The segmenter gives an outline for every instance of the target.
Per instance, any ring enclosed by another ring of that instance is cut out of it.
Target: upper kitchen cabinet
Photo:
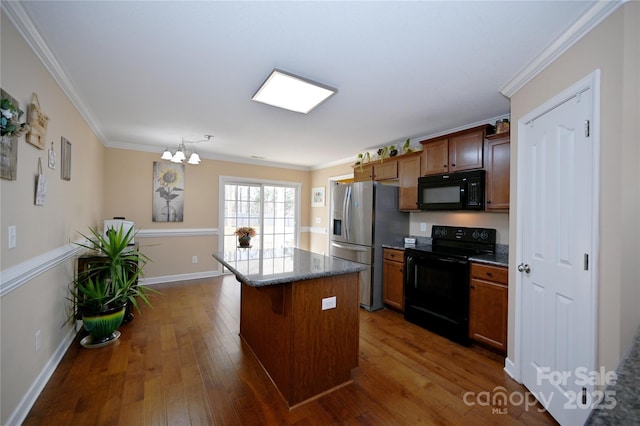
[[[365,181],[369,181],[373,179],[372,172],[372,167],[371,163],[366,165],[357,165],[353,166],[354,172],[354,181],[356,182]]]
[[[407,154],[399,157],[397,161],[398,167],[399,193],[399,210],[407,211],[410,210],[417,210],[417,204],[418,194],[417,183],[420,176],[421,168],[421,159],[422,153],[418,152]]]
[[[427,140],[420,142],[423,146],[421,174],[424,176],[443,173],[454,172],[483,168],[484,139],[486,134],[492,131],[493,126],[489,125],[484,125]]]
[[[375,161],[372,166],[373,168],[373,180],[377,181],[388,180],[393,180],[398,178],[398,165],[396,159],[386,159],[381,161]]]
[[[509,211],[510,187],[510,135],[507,131],[506,133],[491,135],[486,137],[485,152],[486,184],[486,211]]]

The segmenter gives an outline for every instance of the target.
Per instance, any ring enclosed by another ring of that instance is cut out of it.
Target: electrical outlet
[[[41,332],[39,329],[35,334],[35,351],[38,353],[41,347]]]
[[[336,296],[332,296],[334,297],[323,298],[322,301],[322,310],[325,310],[332,309],[336,308]]]
[[[427,230],[427,223],[422,222],[421,224],[420,222],[420,231],[422,232],[426,232]]]
[[[192,256],[192,264],[197,264],[198,262],[198,256]]]

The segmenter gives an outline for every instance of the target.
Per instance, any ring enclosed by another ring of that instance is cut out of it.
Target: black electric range
[[[495,253],[496,239],[496,230],[487,228],[471,228],[434,225],[432,229],[432,245],[405,249],[404,293],[405,299],[405,319],[441,335],[463,344],[468,344],[469,282],[469,257],[478,255]]]

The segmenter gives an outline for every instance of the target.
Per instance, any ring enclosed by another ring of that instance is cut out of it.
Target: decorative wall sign
[[[61,178],[64,180],[71,180],[71,143],[65,138],[61,136]]]
[[[48,152],[48,167],[54,170],[55,170],[56,166],[56,154],[54,150],[54,145],[52,141],[51,143],[51,147]]]
[[[17,157],[18,137],[0,136],[0,177],[4,179],[15,180],[17,176]]]
[[[319,187],[315,188],[312,188],[312,207],[323,207],[325,204],[325,187]]]
[[[153,187],[154,191],[153,195],[152,218],[153,222],[182,222],[184,213],[184,165],[180,164],[163,162],[154,162],[153,183]]]
[[[32,101],[28,107],[27,121],[30,126],[30,130],[26,136],[26,141],[31,144],[39,148],[44,150],[46,145],[46,135],[48,120],[48,116],[42,113],[36,92],[32,93]]]
[[[42,167],[42,163],[40,158],[38,158],[38,173],[36,176],[35,193],[34,204],[37,206],[43,206],[45,202],[47,186],[47,179],[43,172]]]

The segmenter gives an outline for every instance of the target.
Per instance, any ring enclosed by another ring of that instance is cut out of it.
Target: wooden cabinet
[[[485,149],[486,179],[486,211],[509,211],[510,187],[510,136],[508,132],[507,133],[487,136],[486,140]]]
[[[423,146],[422,167],[421,172],[423,176],[442,173],[455,172],[483,168],[484,139],[487,132],[493,129],[491,125],[484,125],[461,131],[420,142]]]
[[[417,188],[418,178],[420,177],[421,157],[421,153],[417,152],[400,157],[397,162],[398,166],[399,190],[399,210],[417,210]]]
[[[403,279],[404,257],[404,252],[401,250],[385,248],[383,256],[383,303],[392,308],[401,312],[404,312],[404,294]]]
[[[394,159],[386,159],[382,161],[375,161],[372,166],[373,170],[373,180],[377,181],[386,180],[393,180],[398,178],[398,162]]]
[[[448,139],[442,139],[434,140],[427,142],[420,142],[423,144],[421,173],[422,176],[449,172],[448,171]]]
[[[354,182],[367,181],[372,180],[372,164],[368,164],[363,166],[357,165],[354,166]]]
[[[497,350],[502,354],[506,354],[508,301],[508,268],[471,262],[471,268],[469,319],[469,337],[474,341]]]

